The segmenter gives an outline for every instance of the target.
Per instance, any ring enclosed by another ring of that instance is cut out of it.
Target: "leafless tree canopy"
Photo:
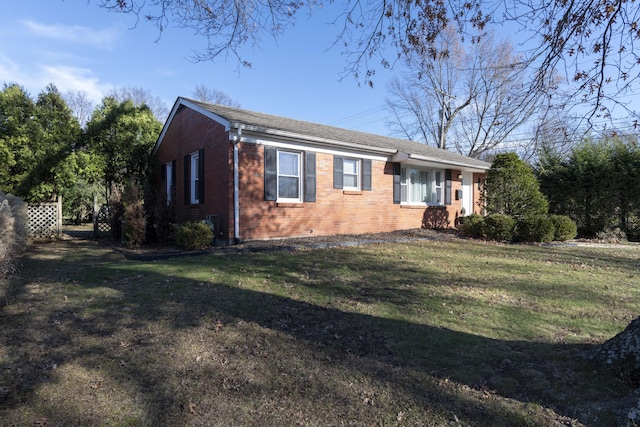
[[[391,128],[405,137],[474,157],[479,157],[495,149],[535,114],[540,114],[549,90],[540,91],[529,76],[526,66],[507,41],[494,41],[492,34],[487,34],[477,42],[464,44],[459,41],[456,30],[449,25],[438,37],[431,50],[425,51],[426,57],[411,57],[401,78],[395,78],[389,86],[388,109],[392,114]]]
[[[66,103],[83,129],[90,118],[95,106],[89,97],[88,93],[84,91],[76,91],[70,90],[62,95]]]
[[[229,95],[222,91],[217,89],[212,89],[204,84],[197,84],[194,90],[193,95],[196,100],[211,103],[224,105],[237,108],[241,108],[241,104],[230,97]]]
[[[209,60],[231,53],[245,66],[252,65],[241,53],[241,47],[258,45],[264,36],[278,36],[295,21],[300,10],[307,7],[310,11],[319,6],[334,9],[339,31],[334,41],[347,55],[346,73],[352,73],[367,84],[373,84],[376,67],[391,67],[400,59],[412,53],[424,57],[440,32],[450,23],[455,23],[462,39],[476,41],[490,25],[510,23],[521,28],[521,37],[528,40],[526,57],[522,59],[537,71],[536,80],[540,87],[548,86],[560,71],[575,85],[574,99],[590,103],[592,116],[607,115],[605,104],[609,101],[620,101],[619,94],[630,90],[631,84],[639,79],[640,55],[634,47],[640,37],[640,9],[636,2],[627,0],[517,0],[513,1],[501,0],[348,0],[341,2],[314,0],[95,0],[99,5],[112,10],[133,14],[156,25],[160,32],[172,25],[191,29],[206,39],[207,47],[195,55],[198,60]]]
[[[499,2],[504,12],[504,21],[515,22],[523,28],[537,29],[532,37],[534,47],[529,53],[529,58],[537,67],[539,83],[544,84],[545,79],[553,78],[551,73],[556,70],[562,73],[575,84],[574,96],[579,100],[592,105],[591,116],[608,116],[607,101],[612,101],[621,104],[619,95],[628,93],[632,84],[638,80],[639,52],[634,48],[640,37],[640,8],[636,2],[625,0],[576,1],[538,0],[522,0],[511,3],[505,0]]]
[[[109,92],[107,96],[109,96],[120,102],[130,100],[137,106],[146,105],[160,122],[164,122],[168,115],[169,110],[165,102],[160,98],[151,94],[148,90],[137,87],[118,87]]]

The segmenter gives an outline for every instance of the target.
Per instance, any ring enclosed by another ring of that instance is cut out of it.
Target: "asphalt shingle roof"
[[[186,101],[194,104],[229,121],[233,125],[242,124],[261,128],[265,131],[274,130],[306,135],[313,137],[338,141],[370,147],[391,149],[410,154],[430,157],[445,162],[460,163],[487,170],[491,165],[486,162],[416,142],[319,124],[246,110],[222,105],[203,102],[182,98]]]

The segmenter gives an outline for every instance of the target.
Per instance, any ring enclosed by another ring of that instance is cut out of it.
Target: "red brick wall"
[[[481,189],[487,174],[481,173],[473,173],[473,206],[474,212],[472,213],[484,214],[484,208],[481,203]]]
[[[233,217],[229,218],[230,205],[229,190],[233,186],[231,172],[232,160],[229,155],[229,137],[223,126],[200,114],[187,107],[175,115],[156,154],[156,159],[160,165],[172,160],[176,160],[176,222],[197,221],[205,219],[207,214],[218,214],[220,218],[221,231],[225,236],[229,234],[230,226]],[[204,189],[205,195],[203,204],[185,204],[184,189],[184,157],[202,148],[204,151]]]
[[[372,191],[351,192],[333,188],[333,154],[316,153],[316,202],[285,204],[264,200],[264,167],[263,163],[264,147],[251,144],[240,144],[240,220],[241,240],[246,240],[295,236],[305,236],[381,232],[437,225],[455,226],[460,215],[462,200],[455,200],[455,191],[461,189],[462,183],[457,177],[459,171],[452,170],[452,205],[445,208],[428,208],[393,204],[393,185],[392,164],[388,162],[372,161]],[[474,183],[474,199],[477,192],[477,183]]]
[[[264,200],[264,146],[251,143],[239,143],[240,240],[361,233],[383,232],[404,229],[439,226],[456,227],[463,201],[455,199],[455,191],[461,189],[462,183],[457,177],[460,171],[452,170],[452,206],[430,208],[393,204],[393,168],[391,163],[372,160],[372,191],[351,192],[333,188],[333,154],[316,153],[316,202],[295,203],[285,204]],[[209,214],[218,214],[220,219],[220,233],[216,236],[223,242],[232,241],[234,236],[233,212],[233,146],[223,126],[186,107],[174,117],[156,154],[156,158],[160,164],[176,159],[176,220],[180,222],[202,220]],[[205,156],[204,203],[193,205],[184,203],[184,157],[202,148]],[[479,212],[478,204],[479,194],[477,181],[484,174],[473,174],[474,211]]]

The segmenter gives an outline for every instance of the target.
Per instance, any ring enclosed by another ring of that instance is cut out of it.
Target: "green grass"
[[[556,422],[608,425],[620,423],[619,403],[632,389],[617,374],[582,357],[589,349],[619,332],[638,315],[640,248],[602,248],[521,246],[453,240],[361,246],[352,248],[232,254],[221,253],[149,262],[124,260],[119,254],[94,244],[61,242],[37,247],[22,258],[23,277],[4,284],[0,317],[0,420],[2,425],[30,425],[43,420],[50,425],[256,425],[552,425]]]

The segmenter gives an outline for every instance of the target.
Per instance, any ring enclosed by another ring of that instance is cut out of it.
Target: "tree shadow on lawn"
[[[11,301],[0,312],[6,326],[0,334],[3,350],[1,380],[11,385],[10,395],[0,398],[0,415],[34,401],[54,424],[97,425],[111,419],[136,425],[240,424],[249,425],[295,423],[333,426],[343,420],[358,425],[376,423],[399,424],[406,407],[405,422],[422,423],[426,414],[471,425],[521,425],[527,423],[527,404],[541,404],[564,416],[599,425],[616,424],[606,410],[598,414],[591,406],[626,394],[611,374],[578,357],[588,346],[499,340],[421,324],[351,312],[217,281],[204,282],[150,271],[149,265],[120,261],[112,254],[68,249],[72,265],[61,265],[65,260],[25,256],[24,269],[34,268],[22,284],[15,287]],[[66,380],[74,390],[92,397],[43,397],[49,389]],[[216,271],[232,275],[238,263],[215,262]],[[75,381],[64,374],[70,365],[88,373]],[[392,304],[407,303],[417,296],[408,291]],[[390,277],[402,275],[399,265],[384,267]],[[93,399],[97,407],[83,406],[76,400]],[[295,281],[296,273],[282,270],[281,274]],[[252,257],[268,265],[269,258]],[[373,257],[367,261],[372,269],[377,260]],[[73,286],[60,286],[61,279]],[[386,291],[376,299],[390,295]]]

